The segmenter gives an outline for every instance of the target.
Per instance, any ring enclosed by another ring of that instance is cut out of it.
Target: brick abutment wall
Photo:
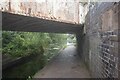
[[[99,78],[118,78],[120,75],[119,76],[120,70],[119,66],[120,68],[119,57],[120,59],[119,46],[120,42],[119,41],[119,37],[120,31],[119,33],[120,15],[120,2],[101,2],[103,3],[97,2],[99,3],[95,3],[94,7],[90,9],[86,17],[85,25],[84,27],[84,31],[82,37],[81,36],[82,40],[81,45],[83,46],[81,50],[82,50],[82,58],[88,66],[91,73],[92,77]]]

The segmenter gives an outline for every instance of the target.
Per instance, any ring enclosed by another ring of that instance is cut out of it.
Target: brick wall
[[[97,2],[99,3],[95,3],[93,8],[90,8],[90,9],[86,17],[85,25],[84,29],[83,42],[83,49],[82,47],[83,53],[83,58],[86,63],[87,63],[92,76],[93,77],[102,78],[106,78],[110,77],[114,78],[118,78],[119,74],[118,74],[120,71],[119,67],[120,67],[119,61],[120,53],[118,52],[120,43],[118,37],[119,29],[120,20],[119,22],[120,16],[120,4],[118,1],[117,3],[113,2],[101,2],[103,3]]]

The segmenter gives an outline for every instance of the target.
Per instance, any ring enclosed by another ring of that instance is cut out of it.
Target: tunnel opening
[[[46,64],[53,58],[59,54],[59,52],[63,50],[69,46],[77,46],[76,43],[76,38],[75,34],[72,34],[52,33],[28,32],[9,31],[8,31],[2,31],[2,52],[3,61],[2,59],[3,65],[2,63],[3,69],[3,78],[12,78],[16,77],[20,78],[25,78],[32,77],[36,72],[45,67]]]

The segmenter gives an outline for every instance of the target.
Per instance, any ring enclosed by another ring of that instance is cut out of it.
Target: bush
[[[27,56],[31,54],[35,54],[44,53],[44,51],[47,51],[56,47],[59,48],[63,47],[66,44],[67,36],[63,34],[62,35],[60,34],[54,34],[44,33],[28,32],[17,32],[7,31],[3,31],[2,36],[3,34],[2,43],[3,41],[2,47],[3,45],[3,54],[8,54],[12,56],[13,57],[20,57]]]

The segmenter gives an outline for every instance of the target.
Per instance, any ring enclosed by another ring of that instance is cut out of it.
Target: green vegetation
[[[43,53],[45,51],[51,50],[52,48],[52,51],[55,47],[57,49],[58,47],[58,49],[64,46],[65,46],[67,37],[65,36],[67,35],[55,34],[43,33],[23,32],[15,32],[7,31],[3,31],[2,36],[3,34],[2,38],[3,36],[2,42],[4,43],[2,44],[3,50],[3,54],[8,54],[12,56],[13,57],[20,57],[27,56],[31,54]],[[48,54],[43,54],[46,55]]]
[[[76,39],[75,35],[71,34],[68,34],[67,38],[67,42],[72,43],[76,43]]]
[[[58,51],[62,48],[66,46],[67,40],[67,36],[64,34],[60,34],[46,33],[30,32],[17,32],[7,31],[3,31],[2,34],[2,54],[7,56],[13,59],[15,59],[19,57],[24,57],[34,54],[38,55],[37,57],[33,58],[30,59],[32,60],[27,63],[24,63],[24,64],[4,72],[3,75],[5,77],[17,77],[17,78],[21,77],[25,78],[31,76],[32,76],[39,70],[44,67],[44,66],[53,56],[57,55]]]
[[[76,36],[75,38],[76,35],[71,34],[67,34],[67,46],[73,45],[76,46]]]

